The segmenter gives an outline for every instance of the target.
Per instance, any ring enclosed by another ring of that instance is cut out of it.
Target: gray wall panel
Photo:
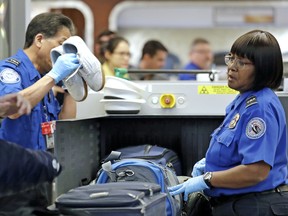
[[[68,190],[81,185],[86,184],[95,178],[99,165],[99,124],[94,120],[85,120],[83,121],[58,121],[56,124],[55,143],[55,147],[54,152],[59,161],[63,168],[62,172],[56,180],[56,196],[68,191]]]

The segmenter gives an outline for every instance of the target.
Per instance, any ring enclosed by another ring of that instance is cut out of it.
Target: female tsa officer
[[[194,177],[183,183],[170,188],[169,191],[174,195],[184,192],[184,200],[188,200],[188,194],[194,192],[203,190],[210,198],[213,216],[244,216],[251,215],[255,216],[288,215],[287,157],[286,122],[284,110],[277,96],[273,91],[279,87],[283,73],[283,65],[280,47],[275,37],[268,32],[259,30],[253,30],[239,37],[233,44],[229,54],[225,55],[225,61],[228,67],[228,87],[237,90],[239,94],[226,109],[225,121],[212,133],[209,147],[205,158],[195,164],[192,174]]]

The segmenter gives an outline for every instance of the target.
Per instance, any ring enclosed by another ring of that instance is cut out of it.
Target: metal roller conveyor
[[[190,70],[172,69],[130,69],[126,70],[126,68],[123,72],[125,71],[126,73],[133,74],[147,74],[151,73],[166,74],[209,74],[209,77],[210,81],[214,81],[215,79],[215,74],[220,73],[220,72],[221,71],[212,69],[213,70]]]

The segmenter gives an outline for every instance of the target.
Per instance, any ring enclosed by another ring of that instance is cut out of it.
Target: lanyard
[[[45,122],[48,122],[49,120],[48,112],[46,103],[45,102],[45,95],[44,98],[42,100],[42,104],[45,120]],[[47,98],[49,104],[51,101],[51,94],[50,96],[51,91],[50,89],[47,95]]]

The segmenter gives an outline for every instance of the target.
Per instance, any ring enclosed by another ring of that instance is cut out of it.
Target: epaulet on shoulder
[[[247,108],[253,105],[258,103],[257,100],[256,96],[252,95],[254,96],[250,96],[250,97],[246,99],[246,104],[245,108]]]
[[[21,62],[18,60],[14,58],[9,58],[5,60],[7,61],[5,62],[10,63],[17,67],[19,66]]]

